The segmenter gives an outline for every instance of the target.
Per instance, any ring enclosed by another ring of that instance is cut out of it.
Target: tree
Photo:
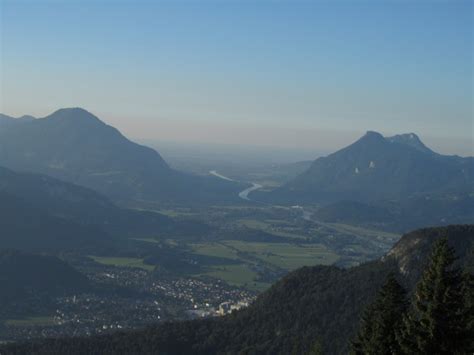
[[[322,355],[323,353],[323,347],[320,339],[317,339],[312,345],[307,355]]]
[[[472,284],[464,280],[460,269],[453,266],[456,259],[454,250],[449,246],[446,238],[442,238],[435,243],[431,255],[429,264],[416,288],[412,309],[404,319],[403,326],[397,336],[403,353],[410,354],[462,354],[469,353],[470,344],[469,324],[472,324],[472,317],[469,313],[467,294],[472,295]]]
[[[358,334],[356,338],[352,343],[352,354],[392,354],[400,352],[399,345],[396,336],[397,331],[401,327],[403,314],[406,312],[408,305],[404,288],[399,284],[393,273],[390,273],[378,294],[375,301],[365,311],[362,317],[361,326]]]

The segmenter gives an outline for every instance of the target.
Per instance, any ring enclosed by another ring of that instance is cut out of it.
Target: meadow
[[[149,265],[144,263],[142,259],[138,258],[120,257],[110,257],[88,256],[96,262],[105,265],[119,267],[130,267],[139,268],[143,269],[147,271],[154,271],[154,265]]]

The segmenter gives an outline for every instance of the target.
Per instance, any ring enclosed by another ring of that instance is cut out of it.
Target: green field
[[[151,238],[130,238],[137,241],[147,242],[150,243],[155,243],[159,244],[160,242],[159,240]]]
[[[314,244],[265,243],[259,242],[250,242],[234,240],[228,240],[220,242],[215,242],[192,244],[193,252],[197,254],[203,255],[220,257],[245,262],[245,260],[238,256],[238,251],[247,253],[263,261],[284,269],[291,270],[304,266],[319,265],[317,264],[329,265],[335,263],[339,258],[339,256],[322,245]]]
[[[156,211],[159,212],[159,213],[170,217],[193,216],[197,214],[196,213],[187,211],[188,210],[170,209],[161,209]]]
[[[266,289],[269,285],[269,284],[256,281],[257,273],[251,270],[248,265],[242,264],[236,265],[225,265],[213,266],[210,271],[202,275],[209,276],[223,280],[227,282],[228,284],[247,288],[253,290],[260,291]]]
[[[338,260],[339,256],[332,252],[322,245],[310,244],[270,243],[238,241],[239,240],[224,240],[226,241],[199,243],[191,244],[192,251],[196,254],[224,258],[231,260],[237,260],[241,262],[240,264],[226,264],[211,266],[203,275],[209,276],[221,279],[232,285],[240,286],[259,291],[267,288],[269,284],[257,282],[258,274],[252,269],[260,263],[270,268],[274,267],[285,269],[290,271],[303,266],[310,266],[320,264],[328,265],[332,264]]]
[[[128,267],[139,268],[143,269],[147,271],[154,271],[154,265],[143,264],[143,259],[136,258],[120,257],[108,257],[88,256],[96,262],[105,265],[120,267]]]
[[[365,236],[374,237],[391,240],[397,240],[401,237],[399,234],[382,231],[369,229],[357,226],[350,225],[339,223],[326,223],[324,224],[336,230],[361,236]]]
[[[235,260],[239,259],[236,251],[230,248],[222,243],[218,242],[208,242],[204,243],[199,243],[191,244],[192,249],[194,253],[202,255],[219,257],[224,258]]]
[[[277,230],[276,228],[278,224],[282,224],[281,222],[277,223],[273,223],[269,221],[262,221],[251,219],[241,219],[236,222],[240,225],[252,229],[260,230],[273,235],[283,237],[304,240],[307,238],[305,236],[283,230],[279,229]]]
[[[5,326],[15,326],[19,327],[32,326],[48,326],[55,325],[56,323],[53,318],[54,317],[48,316],[38,316],[34,317],[30,317],[19,319],[9,319],[4,321]]]
[[[288,270],[292,270],[304,266],[310,266],[319,264],[328,265],[335,263],[339,259],[338,255],[332,252],[322,245],[312,244],[299,244],[277,243],[243,242],[244,241],[231,240],[224,243],[240,251],[250,253],[263,261]]]

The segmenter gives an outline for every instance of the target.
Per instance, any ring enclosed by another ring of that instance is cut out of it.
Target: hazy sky
[[[473,1],[438,1],[243,1],[83,1],[0,0],[1,21],[0,112],[16,116],[26,114],[44,116],[61,107],[84,107],[132,137],[182,141],[202,141],[330,149],[353,139],[364,130],[377,130],[383,133],[416,132],[430,144],[448,153],[473,154]]]

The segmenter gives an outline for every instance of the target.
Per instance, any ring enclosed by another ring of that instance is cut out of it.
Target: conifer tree
[[[471,285],[464,281],[460,269],[452,266],[456,259],[454,251],[449,245],[446,238],[441,238],[434,245],[429,264],[416,288],[411,311],[404,319],[404,324],[399,333],[398,338],[402,352],[406,354],[469,354],[470,343],[469,324],[472,320],[468,310],[466,294],[472,292]]]
[[[312,345],[307,355],[323,355],[323,349],[322,344],[320,339],[317,339]]]
[[[402,323],[402,317],[406,310],[408,305],[404,288],[399,284],[394,275],[391,273],[379,292],[374,303],[367,308],[362,317],[361,327],[356,338],[352,343],[352,354],[395,354],[400,352],[399,345],[395,335]]]

